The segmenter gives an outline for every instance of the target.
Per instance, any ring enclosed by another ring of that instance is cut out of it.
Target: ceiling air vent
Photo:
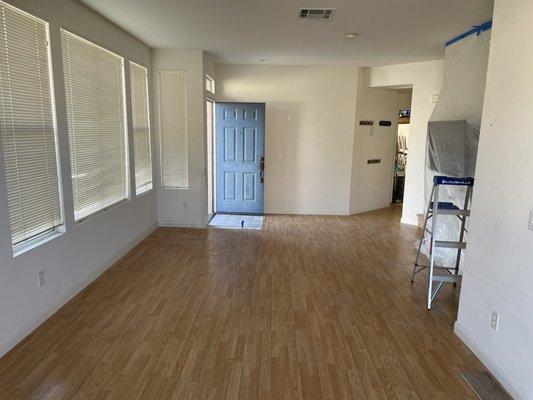
[[[301,8],[298,12],[298,19],[319,20],[327,20],[331,19],[336,9],[334,8]]]

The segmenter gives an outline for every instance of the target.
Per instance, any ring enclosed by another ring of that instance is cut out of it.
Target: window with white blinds
[[[179,70],[159,70],[159,109],[161,145],[162,183],[163,188],[188,188],[189,184],[188,174],[187,125],[187,115],[186,72]]]
[[[75,221],[79,221],[95,213],[127,200],[128,194],[128,165],[124,91],[124,75],[123,58],[63,29],[61,33],[70,154],[74,210]]]
[[[152,189],[152,167],[151,152],[150,131],[148,93],[148,84],[147,69],[137,64],[130,62],[130,78],[132,109],[133,134],[134,144],[135,179],[136,191],[137,195],[144,193]]]
[[[20,245],[45,233],[54,231],[63,224],[60,196],[60,186],[58,172],[56,133],[54,117],[54,106],[51,79],[51,67],[47,23],[0,1],[0,130],[3,152],[6,186],[12,242],[14,246]]]

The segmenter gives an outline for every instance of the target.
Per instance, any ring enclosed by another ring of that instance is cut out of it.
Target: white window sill
[[[13,257],[16,257],[38,247],[66,233],[64,227],[60,227],[55,230],[39,236],[25,242],[19,244],[13,247]]]
[[[146,195],[153,191],[153,187],[151,184],[149,187],[142,190],[138,190],[140,191],[138,193],[137,191],[135,197],[139,198],[144,196],[145,195]]]
[[[168,190],[183,191],[189,190],[189,187],[178,187],[162,186],[163,191],[164,190]]]
[[[86,223],[95,219],[101,215],[109,211],[119,207],[124,204],[129,202],[130,200],[129,198],[125,198],[121,200],[104,208],[103,208],[85,216],[79,219],[74,222],[75,226],[78,226]]]

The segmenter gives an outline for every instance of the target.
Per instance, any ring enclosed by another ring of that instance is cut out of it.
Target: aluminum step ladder
[[[474,178],[469,177],[463,178],[459,178],[444,176],[435,176],[428,206],[425,216],[422,235],[419,245],[411,279],[412,284],[414,281],[415,275],[423,270],[428,269],[428,283],[427,308],[431,309],[432,302],[444,283],[446,282],[453,283],[455,287],[461,280],[461,275],[458,274],[462,250],[466,249],[466,242],[464,241],[466,229],[466,218],[470,216],[470,208]],[[455,216],[461,220],[461,224],[458,241],[446,241],[437,239],[435,233],[435,228],[440,218],[445,216]],[[444,185],[459,186],[467,186],[464,204],[461,208],[450,202],[439,202],[439,187]],[[443,267],[435,265],[435,249],[440,248],[457,249],[457,254],[455,267]],[[430,235],[429,265],[420,265],[421,249],[426,233]],[[432,219],[431,230],[427,227],[429,219]]]

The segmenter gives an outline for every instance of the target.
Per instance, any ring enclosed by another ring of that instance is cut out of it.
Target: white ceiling
[[[435,59],[443,57],[443,43],[448,39],[467,30],[473,25],[486,21],[492,17],[493,0],[282,0],[80,0],[84,3],[134,35],[152,47],[200,48],[209,51],[217,63],[259,64],[261,58],[271,59],[270,64],[289,65],[341,65],[374,66]],[[330,22],[297,20],[298,8],[336,7],[337,11]],[[352,41],[344,40],[344,34],[348,32],[357,32],[360,36]]]

